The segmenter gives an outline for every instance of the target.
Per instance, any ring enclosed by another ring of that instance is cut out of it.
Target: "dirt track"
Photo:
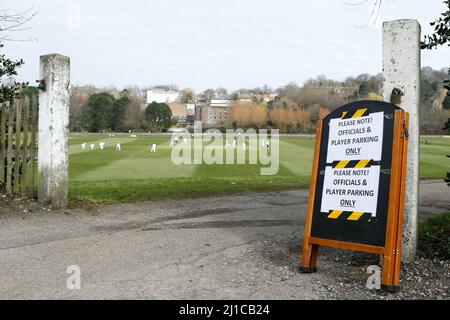
[[[326,249],[321,251],[318,274],[302,275],[296,272],[302,241],[308,195],[306,190],[291,191],[263,193],[247,193],[232,196],[146,203],[104,207],[98,211],[75,209],[64,215],[41,209],[31,212],[0,215],[0,248],[1,274],[0,298],[21,298],[30,299],[63,298],[212,299],[310,299],[335,298],[388,299],[397,298],[433,298],[448,299],[450,295],[450,262],[418,259],[416,264],[403,267],[401,293],[394,296],[366,290],[367,267],[378,263],[378,257],[363,254]],[[442,182],[426,181],[421,183],[421,219],[450,210],[449,190]],[[72,264],[81,267],[81,290],[68,290],[66,286],[66,268]]]

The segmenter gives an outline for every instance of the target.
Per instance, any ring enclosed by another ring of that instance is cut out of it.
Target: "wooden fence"
[[[37,141],[38,119],[38,103],[36,98],[30,98],[26,98],[7,103],[1,105],[0,118],[0,189],[8,195],[15,196],[27,196],[32,198],[36,197],[37,191]]]

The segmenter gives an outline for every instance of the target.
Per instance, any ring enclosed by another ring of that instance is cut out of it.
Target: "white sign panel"
[[[378,112],[359,118],[339,119],[339,118],[330,120],[329,124],[330,128],[329,134],[327,158],[327,163],[332,163],[333,161],[350,160],[369,160],[380,161],[382,154],[383,128],[384,126],[384,112]]]
[[[369,168],[358,168],[334,169],[331,167],[326,167],[324,181],[322,197],[321,212],[327,212],[336,210],[340,211],[359,212],[371,213],[374,218],[376,216],[380,170],[380,166],[373,166]]]

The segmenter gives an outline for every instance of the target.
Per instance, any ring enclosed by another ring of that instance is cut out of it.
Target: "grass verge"
[[[419,234],[418,245],[419,253],[428,258],[436,258],[446,260],[450,260],[450,212],[448,212],[429,219],[419,225]]]
[[[97,205],[140,202],[156,200],[192,198],[206,196],[224,195],[247,191],[268,191],[283,190],[308,187],[310,182],[309,177],[290,177],[269,177],[235,178],[213,178],[207,177],[187,178],[136,180],[117,180],[85,182],[71,182],[69,189],[69,203],[71,207],[81,204]]]

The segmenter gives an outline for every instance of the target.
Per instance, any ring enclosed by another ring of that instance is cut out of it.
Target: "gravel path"
[[[0,298],[21,299],[66,298],[70,299],[117,298],[146,299],[405,299],[450,299],[450,262],[418,258],[414,264],[403,266],[400,293],[390,294],[367,290],[367,266],[379,264],[377,256],[325,248],[321,250],[318,273],[309,275],[298,274],[296,270],[300,257],[308,194],[304,189],[294,191],[247,193],[230,196],[109,206],[93,209],[74,209],[62,214],[50,212],[34,203],[21,208],[20,213],[4,212],[0,215],[0,282]],[[438,213],[450,210],[449,190],[443,182],[423,181],[421,185],[421,220]],[[78,265],[81,270],[81,290],[68,290],[66,284],[67,277],[66,268],[71,265]]]

